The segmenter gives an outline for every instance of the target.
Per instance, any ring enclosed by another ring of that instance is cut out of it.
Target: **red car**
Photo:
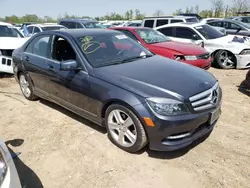
[[[209,69],[211,65],[211,61],[212,61],[210,54],[203,48],[196,45],[177,42],[172,41],[167,37],[159,32],[150,28],[140,27],[115,27],[113,28],[109,28],[109,29],[121,31],[122,32],[133,39],[134,39],[150,50],[156,54],[161,55],[165,57],[173,59],[189,64],[205,69]]]

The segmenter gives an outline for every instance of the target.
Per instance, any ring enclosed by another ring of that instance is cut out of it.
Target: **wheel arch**
[[[234,53],[229,50],[225,49],[218,49],[216,50],[211,53],[211,57],[213,58],[213,64],[214,63],[215,63],[217,62],[214,62],[215,60],[216,54],[221,51],[226,51],[231,55],[233,56],[235,63],[236,67],[237,65],[237,59]]]

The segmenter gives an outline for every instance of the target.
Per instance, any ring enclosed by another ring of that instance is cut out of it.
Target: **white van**
[[[194,17],[180,16],[161,16],[157,17],[144,17],[143,21],[142,22],[142,27],[146,27],[153,28],[168,24],[172,23],[187,22],[199,22],[198,18]]]

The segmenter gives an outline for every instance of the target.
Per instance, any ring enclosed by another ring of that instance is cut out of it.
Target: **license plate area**
[[[221,113],[221,107],[218,108],[212,112],[210,114],[210,119],[209,123],[210,125],[214,124],[214,123],[219,117]]]

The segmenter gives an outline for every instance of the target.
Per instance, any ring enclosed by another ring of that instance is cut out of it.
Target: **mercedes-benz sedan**
[[[94,30],[88,29],[77,29],[73,30],[49,31],[35,35],[20,48],[13,52],[14,72],[15,76],[20,85],[21,90],[25,98],[29,100],[35,100],[39,97],[52,101],[106,128],[110,139],[117,146],[129,152],[136,152],[149,143],[150,148],[156,150],[175,150],[185,147],[212,130],[221,113],[220,107],[222,93],[218,82],[212,74],[199,68],[153,54],[144,47],[125,35],[117,31],[98,29]]]

